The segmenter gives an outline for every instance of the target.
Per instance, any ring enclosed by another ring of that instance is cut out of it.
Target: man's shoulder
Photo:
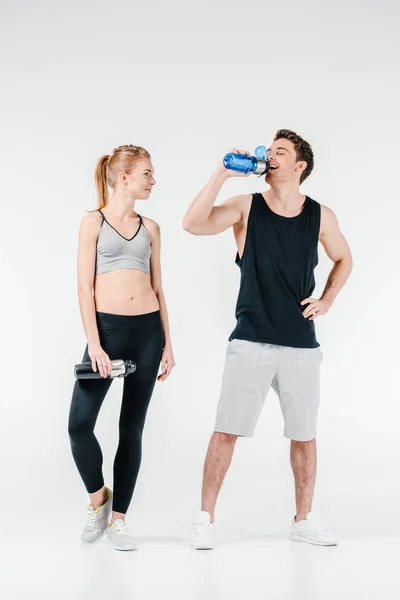
[[[253,194],[242,194],[233,196],[227,199],[223,204],[224,206],[233,208],[241,213],[241,219],[236,225],[242,224],[244,219],[249,213],[252,202]]]
[[[324,235],[327,231],[333,229],[337,224],[337,218],[335,213],[332,209],[325,205],[320,205],[321,207],[320,233],[320,235]]]
[[[307,195],[308,200],[312,208],[316,209],[320,214],[321,215],[321,219],[327,219],[334,218],[335,214],[333,210],[332,209],[311,197]]]
[[[252,200],[254,194],[250,193],[246,193],[248,194],[241,194],[233,196],[232,196],[225,201],[225,204],[229,204],[233,205],[240,206],[247,204],[250,204]]]
[[[322,208],[322,204],[310,196],[308,195],[306,195],[306,197],[310,203],[311,204],[314,206],[321,206]]]
[[[329,207],[323,204],[320,204],[321,211],[321,215],[323,215],[329,218],[330,217],[335,216],[335,214],[333,210]]]

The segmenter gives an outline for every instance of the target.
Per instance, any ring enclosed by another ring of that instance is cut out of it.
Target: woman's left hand
[[[174,355],[171,346],[166,346],[164,349],[161,360],[162,372],[157,379],[159,381],[164,381],[170,374],[175,365]]]

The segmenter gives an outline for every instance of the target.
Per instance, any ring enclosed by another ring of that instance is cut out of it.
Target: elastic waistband
[[[137,315],[121,315],[96,311],[96,317],[97,323],[99,327],[128,327],[143,324],[157,322],[161,322],[160,310],[154,311],[154,312]]]

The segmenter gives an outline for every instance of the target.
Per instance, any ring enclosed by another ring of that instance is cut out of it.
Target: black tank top
[[[301,213],[295,217],[289,218],[277,214],[270,209],[261,193],[254,193],[249,215],[245,245],[242,257],[236,256],[236,262],[241,270],[240,288],[236,308],[237,324],[229,339],[235,338],[278,345],[306,348],[317,348],[319,344],[316,339],[314,321],[304,318],[302,314],[306,307],[299,304],[305,299],[311,296],[315,287],[314,270],[318,263],[318,245],[321,210],[320,204],[307,196]]]

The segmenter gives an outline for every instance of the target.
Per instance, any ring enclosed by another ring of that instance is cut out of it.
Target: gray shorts
[[[254,435],[256,425],[269,389],[272,387],[278,395],[284,420],[284,435],[289,439],[300,441],[307,441],[316,437],[317,429],[317,416],[320,397],[319,370],[323,355],[319,348],[297,348],[233,339],[228,345],[215,426],[214,431],[249,437]]]

